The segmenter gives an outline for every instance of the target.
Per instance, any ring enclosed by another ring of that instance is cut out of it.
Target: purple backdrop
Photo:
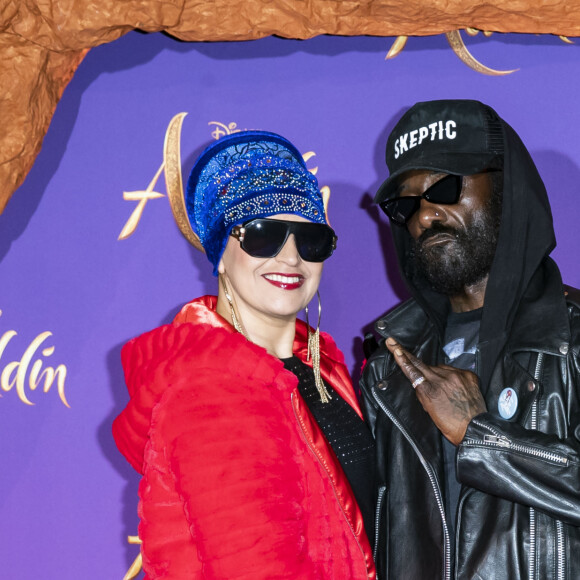
[[[303,42],[271,38],[245,43],[180,43],[166,36],[133,33],[89,53],[64,95],[33,170],[0,219],[0,391],[1,397],[0,576],[4,578],[121,579],[139,550],[126,542],[126,535],[136,534],[137,476],[125,463],[111,440],[111,422],[127,400],[120,364],[120,346],[133,336],[172,319],[182,303],[217,287],[205,257],[189,247],[174,225],[166,196],[148,200],[132,237],[116,240],[139,201],[124,201],[123,192],[145,190],[161,164],[164,133],[171,116],[186,110],[182,148],[185,172],[219,124],[276,131],[291,139],[303,153],[314,152],[307,165],[318,168],[319,183],[331,188],[330,219],[339,235],[339,249],[326,266],[322,284],[323,328],[333,334],[356,376],[360,362],[360,336],[371,322],[404,297],[385,220],[370,206],[371,196],[387,173],[382,159],[386,136],[401,112],[415,101],[439,98],[476,98],[491,104],[522,136],[544,177],[552,203],[559,245],[554,254],[567,282],[580,287],[580,275],[576,263],[578,208],[574,198],[580,175],[578,84],[580,77],[579,48],[551,37],[512,35],[477,36],[467,42],[474,55],[490,67],[521,70],[505,77],[488,77],[471,71],[454,56],[443,37],[412,39],[396,59],[384,62],[393,39],[320,37]],[[166,193],[162,176],[153,190]]]

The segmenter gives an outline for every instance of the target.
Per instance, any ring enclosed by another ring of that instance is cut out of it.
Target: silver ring
[[[413,380],[412,387],[415,388],[426,380],[424,376],[421,376],[414,381]]]

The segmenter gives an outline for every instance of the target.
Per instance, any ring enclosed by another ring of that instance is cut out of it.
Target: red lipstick
[[[261,276],[271,284],[279,288],[286,290],[292,290],[300,288],[303,284],[305,280],[304,276],[299,274],[277,273],[268,273]]]

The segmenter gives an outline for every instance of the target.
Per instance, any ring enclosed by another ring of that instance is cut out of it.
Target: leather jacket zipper
[[[444,580],[451,580],[451,565],[450,554],[451,550],[450,541],[450,536],[441,494],[435,475],[432,468],[421,454],[413,439],[400,422],[385,405],[380,399],[375,388],[371,389],[373,397],[381,409],[401,432],[405,437],[419,458],[428,476],[431,485],[433,489],[437,505],[442,521],[444,536]]]
[[[384,497],[386,490],[386,486],[380,486],[378,493],[376,512],[375,519],[375,539],[373,553],[373,558],[376,563],[379,541],[380,516],[382,509],[382,505]]]
[[[534,378],[538,384],[541,376],[544,353],[538,353],[534,374]],[[532,430],[538,430],[537,422],[538,422],[537,416],[537,412],[538,402],[536,397],[532,405],[531,426]]]
[[[530,536],[529,565],[528,566],[528,576],[529,580],[536,580],[535,570],[536,568],[536,526],[535,509],[530,506],[529,511],[530,524],[529,522]]]
[[[561,521],[557,520],[556,523],[556,547],[557,551],[556,568],[556,576],[557,580],[565,580],[565,560],[564,543],[565,545],[564,536],[564,526]]]
[[[556,520],[556,580],[565,580],[565,563],[564,540],[564,527],[562,521]],[[531,545],[530,556],[530,579],[535,579],[535,547],[536,537],[535,514],[534,508],[530,508],[530,539]],[[537,399],[532,403],[531,423],[531,427],[534,431],[538,429],[538,401]],[[534,379],[539,383],[541,376],[544,353],[538,353],[534,375]],[[569,463],[566,459],[565,464]],[[531,558],[533,554],[533,561]]]
[[[564,541],[564,527],[562,522],[556,519],[556,580],[565,580],[565,564]],[[537,399],[533,403],[532,408],[531,423],[532,429],[537,430],[538,428],[538,403]],[[535,380],[539,382],[541,374],[544,353],[539,353],[537,359],[534,375]],[[534,538],[530,533],[532,539],[534,540],[534,556],[535,554],[535,528],[534,530]],[[534,508],[530,508],[530,514],[531,516]],[[534,515],[534,522],[535,520],[535,512]]]
[[[559,464],[567,465],[569,461],[566,457],[552,452],[548,452],[534,447],[522,445],[514,442],[506,437],[496,432],[487,425],[482,423],[477,420],[472,420],[474,424],[487,429],[493,434],[485,435],[483,442],[470,440],[465,442],[466,445],[484,445],[496,447],[508,448],[511,450],[519,452]]]
[[[530,525],[530,542],[529,565],[528,570],[529,576],[529,580],[535,580],[536,574],[536,537],[537,533],[536,526],[535,509],[531,506],[529,509]],[[531,419],[531,426],[532,430],[537,430],[538,403],[537,398],[532,402]],[[534,375],[535,380],[538,381],[541,375],[542,364],[543,360],[543,353],[538,353]]]

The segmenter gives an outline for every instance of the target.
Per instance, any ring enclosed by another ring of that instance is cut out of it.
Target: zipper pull
[[[511,443],[507,437],[503,436],[489,435],[484,435],[484,442],[489,444],[493,444],[502,447],[510,447]]]

